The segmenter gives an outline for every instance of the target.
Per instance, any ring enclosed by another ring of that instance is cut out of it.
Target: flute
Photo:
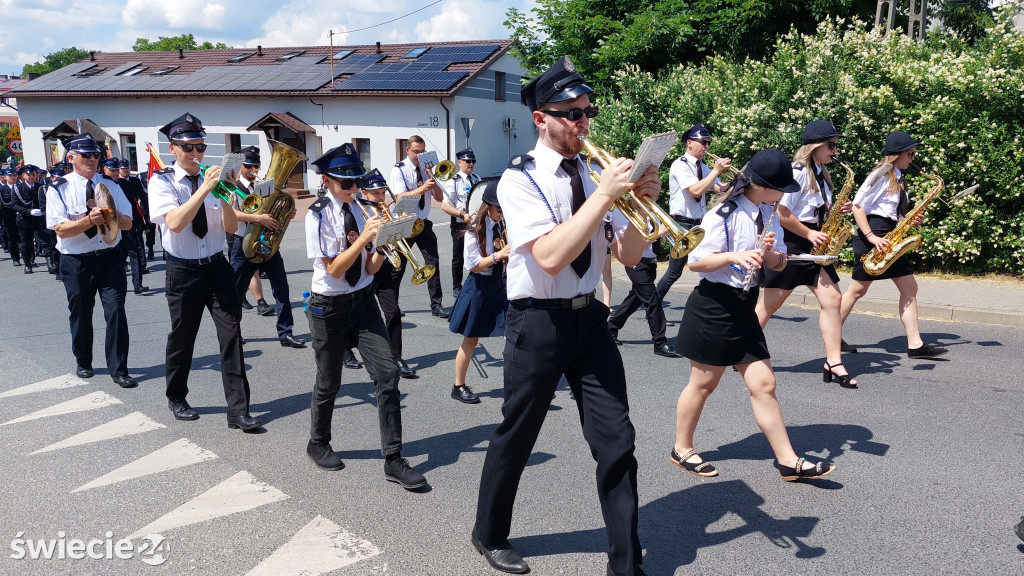
[[[770,216],[757,240],[755,249],[762,251],[762,256],[765,256],[764,248],[766,236],[772,229],[773,222],[777,215],[779,207],[779,203],[775,203],[774,208]],[[752,267],[747,270],[743,280],[743,292],[748,294],[754,277],[755,268]],[[763,260],[761,267],[765,264]]]

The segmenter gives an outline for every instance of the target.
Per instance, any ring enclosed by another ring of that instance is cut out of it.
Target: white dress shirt
[[[673,162],[670,168],[669,188],[670,192],[669,205],[669,214],[677,216],[681,216],[692,219],[701,219],[706,212],[706,192],[699,199],[694,197],[689,193],[688,188],[699,181],[697,165],[701,166],[702,173],[706,178],[710,173],[710,168],[703,162],[688,153]],[[717,178],[713,184],[721,183]]]
[[[367,272],[366,267],[372,253],[363,250],[361,259],[362,267],[360,278],[355,286],[349,285],[343,273],[339,279],[329,274],[322,259],[336,257],[350,245],[345,233],[343,203],[328,192],[327,197],[331,202],[318,213],[310,209],[305,216],[305,230],[308,257],[314,259],[311,291],[326,296],[333,296],[351,293],[366,287],[373,281],[373,275]],[[365,222],[360,209],[353,200],[349,206],[361,233]]]
[[[867,215],[881,216],[893,220],[898,220],[897,209],[901,193],[897,190],[894,194],[890,188],[890,178],[886,175],[882,175],[870,188],[858,190],[852,202],[863,209]],[[901,172],[893,167],[897,181],[901,177]]]
[[[705,231],[704,239],[689,255],[689,262],[694,264],[710,254],[754,250],[757,246],[758,235],[756,221],[758,210],[762,213],[763,222],[767,224],[774,209],[773,205],[763,204],[756,206],[743,194],[734,199],[736,207],[727,218],[723,218],[721,208],[717,208],[707,213],[701,222],[701,226]],[[718,270],[711,272],[699,272],[701,277],[710,281],[728,285],[737,288],[742,288],[747,271],[743,266],[726,265]],[[772,229],[775,233],[774,251],[786,253],[786,247],[783,241],[783,231],[777,216],[772,223]]]
[[[446,182],[440,182],[444,194],[443,195],[442,203],[455,207],[455,209],[461,212],[467,212],[467,202],[469,194],[473,185],[480,181],[480,177],[475,174],[467,175],[460,170],[452,179]]]
[[[561,167],[562,155],[538,141],[536,147],[528,154],[535,159],[526,163],[525,170],[507,169],[502,176],[498,188],[499,202],[505,215],[506,231],[511,250],[507,271],[508,300],[527,298],[570,298],[593,291],[601,280],[607,249],[611,243],[605,238],[605,225],[599,225],[591,237],[591,264],[583,278],[578,278],[570,264],[554,276],[544,271],[524,246],[572,217],[572,191],[569,177]],[[630,224],[616,209],[605,217],[605,222],[611,222],[613,241],[619,241]],[[587,168],[577,155],[576,160],[586,196],[590,197],[597,187],[588,176]],[[540,191],[533,184],[527,174],[537,183]]]
[[[418,187],[417,181],[419,176],[421,176],[419,167],[413,163],[406,157],[397,165],[392,168],[388,181],[388,185],[392,192],[397,196],[400,194],[414,190]],[[424,207],[421,209],[417,208],[414,213],[419,218],[425,220],[429,218],[432,200],[432,191],[428,190],[423,196],[424,200]]]
[[[65,182],[56,186],[48,186],[46,193],[46,227],[52,229],[64,222],[77,220],[86,217],[90,209],[86,207],[86,187],[89,180],[75,172],[64,177]],[[84,232],[66,239],[57,235],[57,248],[63,254],[79,254],[97,251],[110,247],[98,233],[90,239]],[[97,172],[92,179],[95,189],[101,184],[109,190],[113,198],[118,214],[132,216],[132,206],[117,183]],[[118,229],[113,246],[117,245],[121,239],[121,231]],[[111,226],[118,227],[116,220]]]
[[[484,224],[485,232],[485,240],[489,248],[485,250],[481,247],[477,235],[471,228],[467,228],[465,237],[464,248],[464,266],[465,270],[470,271],[479,264],[484,257],[491,255],[498,251],[494,244],[494,240],[493,227],[495,223],[490,218],[485,216]],[[492,272],[494,267],[492,266],[475,273],[482,275],[489,276]]]
[[[831,204],[831,188],[829,188],[828,183],[823,180],[824,193],[829,202],[825,203],[820,192],[815,192],[810,180],[816,179],[816,175],[812,177],[809,165],[800,165],[799,169],[795,165],[793,171],[794,178],[802,189],[796,193],[784,194],[780,203],[791,211],[800,222],[818,224],[817,212],[819,207],[825,206],[826,211]],[[821,166],[815,166],[816,170],[815,174],[821,174]]]
[[[162,247],[170,254],[178,258],[187,259],[207,258],[219,252],[223,253],[225,245],[225,233],[222,217],[222,201],[210,193],[203,199],[208,231],[204,237],[200,238],[193,233],[191,221],[179,232],[174,234],[166,224],[165,217],[167,213],[188,201],[192,194],[191,181],[187,178],[188,173],[176,164],[170,172],[154,174],[149,183],[149,198],[152,222],[160,225]],[[203,185],[204,177],[200,170],[197,189]]]

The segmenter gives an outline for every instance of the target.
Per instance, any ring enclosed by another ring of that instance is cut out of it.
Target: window
[[[411,50],[401,58],[416,58],[420,56],[430,48],[422,47],[420,48],[416,48]]]
[[[137,66],[119,74],[119,76],[133,76],[138,74],[147,69],[147,66]]]
[[[85,77],[94,76],[105,69],[99,67],[99,65],[93,65],[88,68],[73,74],[73,76],[80,77]]]
[[[404,159],[406,155],[405,148],[409,146],[409,141],[406,139],[397,139],[397,158],[396,162],[400,161]]]
[[[151,75],[156,76],[161,76],[166,75],[180,67],[178,66],[168,66],[152,73]]]
[[[494,101],[506,101],[505,82],[506,73],[505,72],[495,71],[494,74]]]
[[[238,134],[226,134],[227,138],[227,149],[232,152],[236,152],[242,148],[241,140],[241,136]]]
[[[299,51],[295,51],[276,58],[276,61],[281,62],[285,62],[303,54],[306,51],[301,50]]]
[[[332,58],[334,60],[339,60],[343,59],[348,56],[354,52],[354,50],[349,49],[345,50],[342,50],[334,54]]]
[[[248,53],[244,53],[231,58],[226,61],[233,63],[239,63],[256,54],[255,52],[250,52]]]
[[[136,138],[134,133],[120,133],[120,149],[123,157],[129,160],[131,172],[137,172],[139,168],[138,166],[137,153]]]
[[[366,138],[353,138],[352,143],[363,164],[364,168],[368,171],[374,166],[371,162],[370,139]]]

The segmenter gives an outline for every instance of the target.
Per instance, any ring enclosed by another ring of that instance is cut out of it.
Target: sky
[[[0,0],[0,74],[20,75],[24,65],[43,61],[46,55],[71,46],[86,50],[117,52],[129,51],[137,38],[155,39],[192,33],[198,41],[223,42],[231,47],[328,45],[328,31],[334,30],[334,45],[383,43],[430,42],[508,38],[510,32],[502,25],[508,8],[514,7],[524,11],[536,6],[536,0],[444,0],[402,19],[364,31],[348,32],[382,23],[432,4],[436,0],[350,0],[343,2],[323,0],[91,0],[87,2],[60,0]]]

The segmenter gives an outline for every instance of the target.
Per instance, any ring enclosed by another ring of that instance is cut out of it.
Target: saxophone
[[[916,164],[909,165],[924,177],[932,181],[935,185],[920,202],[901,219],[893,230],[884,237],[891,244],[887,250],[881,250],[874,248],[861,258],[865,272],[873,276],[881,275],[900,257],[910,251],[919,248],[921,244],[921,234],[910,234],[914,221],[942,191],[944,186],[943,180],[937,176],[923,172]]]
[[[839,253],[846,245],[856,230],[854,226],[849,223],[842,211],[842,206],[847,202],[854,183],[854,174],[847,164],[837,157],[836,161],[847,172],[847,178],[840,193],[836,196],[825,222],[820,230],[829,236],[829,241],[812,249],[811,254],[816,255],[826,255],[838,257]]]

